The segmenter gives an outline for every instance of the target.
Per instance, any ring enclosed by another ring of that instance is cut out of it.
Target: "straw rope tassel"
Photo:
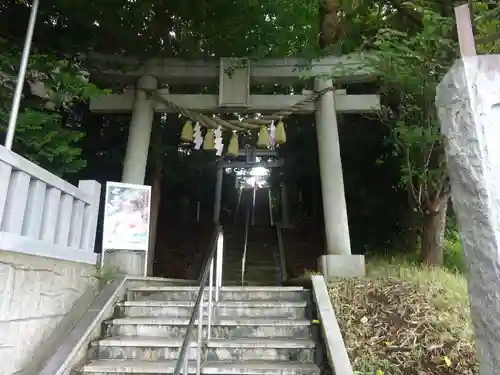
[[[188,120],[184,125],[181,132],[181,139],[184,143],[185,142],[189,143],[193,141],[193,129],[192,122]]]
[[[257,147],[260,148],[268,148],[269,146],[269,135],[268,130],[266,126],[262,126],[258,134]]]
[[[227,155],[234,157],[238,156],[239,150],[238,134],[235,132],[233,132],[228,146]]]
[[[212,129],[207,129],[207,131],[205,135],[203,146],[203,149],[207,151],[212,150],[215,148],[214,137],[214,133]]]
[[[278,144],[282,144],[286,143],[286,134],[284,125],[283,121],[279,120],[276,126],[275,133],[275,143]]]

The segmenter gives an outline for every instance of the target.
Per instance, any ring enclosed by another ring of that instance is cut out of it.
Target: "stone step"
[[[250,339],[214,339],[206,341],[206,350],[204,360],[215,361],[250,361],[255,360],[278,361],[288,361],[313,362],[315,345],[312,340],[304,339]],[[89,357],[94,360],[99,359],[122,359],[146,361],[169,360],[174,360],[178,358],[182,339],[172,339],[148,337],[130,337],[125,336],[107,338],[91,343]],[[188,360],[197,360],[197,342],[192,342],[188,350]]]
[[[277,263],[276,265],[274,258],[267,260],[257,259],[255,260],[247,259],[245,263],[245,268],[247,269],[264,267],[277,267]],[[228,266],[226,271],[224,272],[229,272],[229,270],[234,270],[241,271],[241,259],[240,259],[236,262],[231,263],[232,267]],[[225,264],[226,266],[226,259],[224,259]]]
[[[199,285],[199,281],[195,280],[179,279],[175,279],[155,277],[129,277],[127,281],[127,287],[132,288],[132,287],[155,286],[191,286],[191,287]]]
[[[272,272],[265,272],[260,273],[256,272],[251,272],[245,273],[245,280],[249,280],[260,281],[264,282],[267,281],[267,285],[272,282],[276,283],[276,271]]]
[[[268,285],[271,283],[277,284],[277,278],[275,277],[263,277],[251,276],[251,275],[245,277],[244,284],[242,285]],[[241,279],[238,283],[234,285],[241,285]]]
[[[251,269],[245,271],[245,277],[254,276],[254,277],[258,276],[264,278],[276,275],[276,274],[279,270],[275,267],[271,268],[267,268]]]
[[[252,300],[256,301],[260,300],[275,301],[298,301],[309,300],[311,292],[301,287],[266,287],[262,286],[256,287],[246,287],[229,286],[221,288],[220,297],[220,301],[237,300]],[[178,300],[183,301],[195,300],[198,292],[198,287],[187,287],[152,286],[148,287],[129,288],[127,291],[127,300],[145,300],[168,301]]]
[[[259,270],[272,272],[279,268],[275,265],[271,264],[267,265],[248,265],[244,268],[246,273]],[[241,267],[236,268],[238,269],[234,268],[224,273],[225,274],[231,274],[229,273],[237,274],[241,275]]]
[[[263,273],[267,272],[271,273],[275,273],[279,268],[277,266],[273,265],[268,265],[270,266],[254,266],[246,267],[245,270],[245,274],[254,272]],[[241,276],[241,267],[237,267],[229,268],[228,266],[229,270],[223,274],[224,279],[227,275],[240,276]]]
[[[278,269],[258,269],[248,270],[249,269],[245,270],[245,277],[248,275],[254,275],[265,278],[268,275],[272,275],[276,274],[277,270]],[[223,280],[230,279],[241,279],[242,273],[241,275],[241,271],[237,271],[239,272],[228,272],[223,275]],[[275,285],[274,282],[273,283],[263,284],[261,285]]]
[[[261,257],[257,258],[259,259],[247,258],[245,262],[245,268],[251,267],[272,266],[276,267],[276,263],[274,258],[268,258],[264,259]],[[228,257],[224,257],[224,272],[235,268],[241,271],[241,255],[240,257],[232,259]]]
[[[168,360],[176,360],[179,356],[180,347],[182,344],[182,339],[178,338],[174,339],[157,337],[125,336],[115,336],[103,339],[91,343],[89,351],[89,358],[93,360],[104,359],[116,359],[145,361]],[[191,342],[188,351],[188,360],[196,360],[197,356],[197,342]]]
[[[246,279],[244,283],[244,286],[258,286],[263,285],[276,284],[276,280],[270,281],[272,280],[250,280]],[[230,286],[241,286],[241,278],[236,278],[232,279],[224,279],[224,284]]]
[[[275,263],[274,259],[272,259],[264,261],[260,259],[254,261],[247,259],[246,263],[245,264],[246,269],[252,268],[269,267],[278,267]],[[236,263],[236,261],[229,264],[233,267],[231,267],[227,266],[227,270],[233,270],[236,268],[237,271],[241,271],[241,259],[239,259]],[[226,265],[226,258],[224,258],[224,265]]]
[[[266,252],[266,256],[263,254],[250,253],[247,257],[246,260],[246,264],[259,265],[275,264],[274,255],[274,251],[267,249]]]
[[[288,338],[307,339],[311,338],[311,323],[309,320],[289,319],[284,320],[276,319],[270,319],[238,318],[234,319],[226,318],[222,318],[215,321],[211,328],[213,338]],[[172,338],[181,338],[185,336],[189,319],[185,318],[118,318],[109,320],[105,323],[106,331],[106,337],[119,336],[142,336]],[[205,323],[203,329],[206,335],[207,328]]]
[[[266,276],[250,275],[246,275],[244,281],[245,281],[244,285],[267,285],[271,283],[277,284],[278,279],[277,279],[275,275]],[[241,285],[241,281],[240,279],[239,285]]]
[[[245,267],[245,272],[260,271],[267,271],[271,272],[276,270],[278,268],[277,265],[273,264],[260,264],[256,265],[252,264],[247,264],[246,269]]]
[[[280,362],[256,361],[245,361],[241,362],[225,361],[207,361],[202,363],[201,369],[201,373],[207,375],[319,375],[320,371],[318,366],[309,363],[293,362],[288,361]],[[77,370],[80,374],[91,375],[114,375],[118,374],[123,375],[135,374],[148,375],[158,375],[173,374],[176,365],[176,361],[145,361],[123,360],[97,360],[81,366]],[[192,374],[196,373],[196,362],[191,360],[188,364],[188,373]]]
[[[306,319],[306,301],[223,301],[218,304],[215,310],[218,317],[270,317],[283,319],[290,318],[294,319],[299,318]],[[194,301],[124,301],[117,304],[116,313],[116,317],[160,317],[189,318],[193,311],[194,305]],[[205,302],[205,311],[208,311],[208,304]]]
[[[211,361],[256,361],[260,360],[265,361],[284,361],[310,363],[314,363],[315,345],[311,339],[286,339],[264,338],[245,338],[243,339],[222,339],[210,340],[207,344],[206,360]]]
[[[267,284],[274,283],[275,285],[277,278],[276,279],[277,274],[277,270],[261,271],[255,270],[250,272],[250,271],[245,273],[245,280],[249,280],[260,281],[264,284],[267,280]]]
[[[276,285],[276,281],[275,274],[260,276],[258,278],[252,277],[249,278],[247,273],[245,276],[245,280],[246,282],[250,281],[259,284],[250,284],[250,286],[257,286],[268,285],[272,284]],[[224,285],[230,286],[231,285],[237,285],[241,286],[241,275],[236,275],[231,277],[231,275],[227,275],[229,276],[224,278]],[[231,282],[237,281],[239,283],[237,284],[232,284],[226,283],[226,281]],[[249,286],[246,283],[245,286]]]

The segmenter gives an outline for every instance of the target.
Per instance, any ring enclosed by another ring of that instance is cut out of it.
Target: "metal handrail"
[[[248,200],[246,216],[245,223],[244,244],[242,258],[241,282],[242,287],[244,284],[245,275],[246,267],[246,261],[248,242],[248,238],[250,221],[250,217],[251,207],[254,206],[254,200],[252,206],[251,205],[252,201]]]
[[[207,335],[207,339],[211,339],[211,333],[213,302],[218,304],[222,279],[223,236],[222,225],[217,225],[214,231],[210,244],[211,249],[209,255],[206,260],[199,281],[200,284],[197,296],[193,309],[180,350],[178,359],[174,371],[174,375],[188,375],[188,351],[191,341],[191,335],[197,318],[198,325],[197,346],[197,361],[196,374],[200,375],[201,371],[201,364],[203,345],[204,296],[207,279],[208,279],[208,302]],[[215,273],[215,293],[213,293],[214,281],[214,259],[216,268]]]
[[[275,225],[273,211],[272,202],[272,198],[271,189],[269,186],[268,191],[268,204],[269,212],[270,226],[274,226]]]
[[[251,222],[253,227],[255,224],[255,211],[256,193],[256,186],[253,187],[252,204],[252,217]]]

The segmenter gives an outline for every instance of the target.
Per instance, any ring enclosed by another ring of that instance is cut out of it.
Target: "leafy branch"
[[[80,131],[79,119],[80,115],[74,111],[75,104],[91,99],[106,92],[88,81],[88,73],[77,61],[57,59],[54,55],[39,53],[35,50],[30,56],[25,85],[16,130],[14,149],[22,155],[59,175],[75,172],[85,166],[78,143],[84,134]],[[9,113],[17,77],[17,69],[20,59],[20,51],[11,47],[7,48],[6,41],[0,40],[4,52],[0,53],[0,123],[4,124],[8,122]],[[7,130],[3,124],[0,130]]]

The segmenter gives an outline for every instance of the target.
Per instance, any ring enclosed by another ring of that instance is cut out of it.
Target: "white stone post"
[[[82,248],[92,253],[94,253],[96,235],[99,211],[99,207],[101,195],[101,185],[97,181],[89,180],[79,180],[79,188],[93,197],[93,202],[88,206],[83,214],[83,225],[84,231],[82,234]]]
[[[438,87],[436,99],[442,132],[444,136],[453,203],[460,229],[463,248],[465,256],[471,314],[475,330],[477,353],[481,375],[496,375],[500,366],[500,145],[500,55],[485,55],[483,56],[465,57],[455,63]]]
[[[153,90],[157,88],[157,81],[155,77],[149,76],[143,76],[138,80],[131,120],[122,176],[122,182],[137,184],[144,184],[151,135],[154,113],[153,103],[147,98],[147,94],[139,89],[148,89]]]
[[[129,132],[128,140],[124,162],[122,178],[122,182],[141,185],[144,184],[154,113],[153,102],[148,99],[147,93],[139,89],[149,89],[153,90],[157,88],[157,78],[150,76],[144,76],[138,79]],[[103,255],[103,266],[112,270],[117,270],[121,273],[131,276],[145,276],[146,263],[146,252],[142,250],[129,250],[107,249]]]
[[[344,188],[336,112],[333,90],[326,93],[319,98],[316,105],[316,126],[322,191],[327,254],[319,258],[319,269],[328,280],[337,277],[364,276],[364,256],[352,256]],[[315,78],[315,90],[318,91],[332,87],[332,79]]]

